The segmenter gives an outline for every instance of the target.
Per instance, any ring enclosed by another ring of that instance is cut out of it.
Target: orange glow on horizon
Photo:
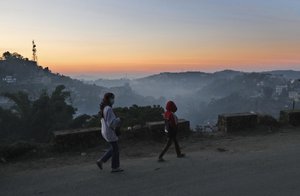
[[[1,20],[0,52],[17,52],[26,57],[31,58],[31,41],[35,39],[39,64],[55,72],[67,74],[73,73],[116,72],[150,72],[198,70],[203,71],[210,71],[227,69],[248,70],[291,69],[300,69],[300,39],[299,12],[300,4],[295,1],[242,1],[231,6],[233,2],[207,1],[195,1],[188,3],[181,1],[176,2],[154,1],[72,1],[72,6],[69,6],[69,1],[5,1],[1,2],[2,11],[0,12]]]

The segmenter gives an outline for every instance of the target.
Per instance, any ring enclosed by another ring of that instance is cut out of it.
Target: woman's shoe
[[[158,160],[158,162],[165,162],[165,160],[163,158],[159,157]]]
[[[124,170],[120,168],[115,168],[117,169],[112,169],[111,173],[123,172]]]
[[[185,154],[181,153],[180,155],[177,155],[177,158],[181,158],[185,157]]]
[[[103,161],[99,160],[101,161],[98,160],[96,163],[100,170],[103,170]]]

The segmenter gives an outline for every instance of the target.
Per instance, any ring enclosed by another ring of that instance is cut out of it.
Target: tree
[[[65,91],[65,87],[64,85],[60,85],[56,87],[56,88],[52,93],[50,99],[50,109],[51,113],[56,115],[51,115],[52,119],[54,123],[51,128],[53,130],[68,128],[68,127],[71,122],[76,111],[76,109],[72,107],[72,105],[67,104],[66,100],[67,101],[71,102],[70,97],[70,93],[69,91]]]
[[[4,109],[0,107],[0,140],[5,140],[18,139],[22,137],[22,134],[20,134],[22,131],[24,127],[23,128],[22,123],[19,117],[14,114],[11,110],[5,109]]]
[[[16,105],[12,107],[13,110],[17,110],[16,111],[19,115],[21,119],[28,120],[29,116],[30,118],[31,110],[31,106],[32,104],[27,93],[23,92],[19,91],[21,92],[13,93],[6,93],[2,94],[5,95],[3,96],[13,101]]]
[[[7,60],[11,58],[12,56],[12,55],[9,51],[5,51],[7,52],[4,52],[2,56],[4,60]]]
[[[18,59],[25,60],[23,56],[20,54],[15,52],[13,53],[9,53],[11,52],[7,51],[5,52],[4,52],[2,56],[4,60],[14,59]]]
[[[12,124],[18,119],[18,124],[22,128],[19,131],[19,135],[23,135],[26,139],[33,139],[40,142],[45,142],[49,140],[51,135],[51,131],[69,128],[72,122],[76,109],[74,108],[66,102],[70,97],[70,92],[65,90],[65,86],[59,84],[49,97],[48,93],[45,90],[41,93],[38,99],[31,101],[26,93],[22,92],[14,93],[7,93],[3,95],[13,101],[14,101],[15,105],[11,108],[11,112],[16,118],[9,118],[15,121],[13,122],[4,122],[7,123]],[[2,114],[6,112],[3,110]],[[0,125],[0,127],[4,125]]]
[[[29,99],[28,94],[23,92],[19,92],[15,93],[7,93],[3,94],[3,96],[11,100],[15,103],[15,105],[11,107],[10,112],[15,116],[6,122],[6,123],[11,124],[16,124],[12,127],[16,127],[15,128],[11,130],[15,132],[19,132],[19,137],[26,137],[30,135],[30,131],[31,127],[30,127],[32,108],[31,109],[32,104],[30,100]]]
[[[16,59],[21,59],[22,60],[25,58],[23,56],[18,53],[14,52],[12,55],[12,57]]]
[[[33,135],[41,141],[46,141],[50,138],[52,131],[57,130],[65,129],[69,128],[72,122],[76,109],[70,105],[65,102],[70,98],[70,92],[65,90],[65,86],[59,84],[49,97],[46,91],[43,91],[38,99],[33,102],[32,115],[32,127]]]
[[[31,134],[36,138],[39,140],[48,140],[46,139],[50,137],[50,132],[52,124],[53,124],[51,115],[55,114],[51,114],[50,107],[50,98],[46,91],[44,90],[40,95],[38,99],[33,102],[32,107],[32,115],[31,130]]]

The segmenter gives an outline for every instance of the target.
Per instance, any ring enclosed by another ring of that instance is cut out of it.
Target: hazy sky
[[[61,72],[66,74],[111,73],[127,73],[194,70],[211,71],[223,69],[254,70],[285,69],[300,69],[300,0],[294,0],[196,0],[96,0],[18,0],[2,0],[0,4],[0,52],[8,51],[17,52],[31,58],[31,40],[35,39],[37,46],[39,63],[44,66],[48,66],[55,72]]]

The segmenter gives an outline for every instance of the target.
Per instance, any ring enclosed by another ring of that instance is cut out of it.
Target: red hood
[[[173,101],[168,101],[166,105],[166,110],[170,112],[176,112],[177,111],[177,107]]]
[[[177,111],[177,107],[173,101],[168,101],[166,105],[166,111],[164,115],[165,119],[170,119],[170,117],[172,114],[173,113]]]

